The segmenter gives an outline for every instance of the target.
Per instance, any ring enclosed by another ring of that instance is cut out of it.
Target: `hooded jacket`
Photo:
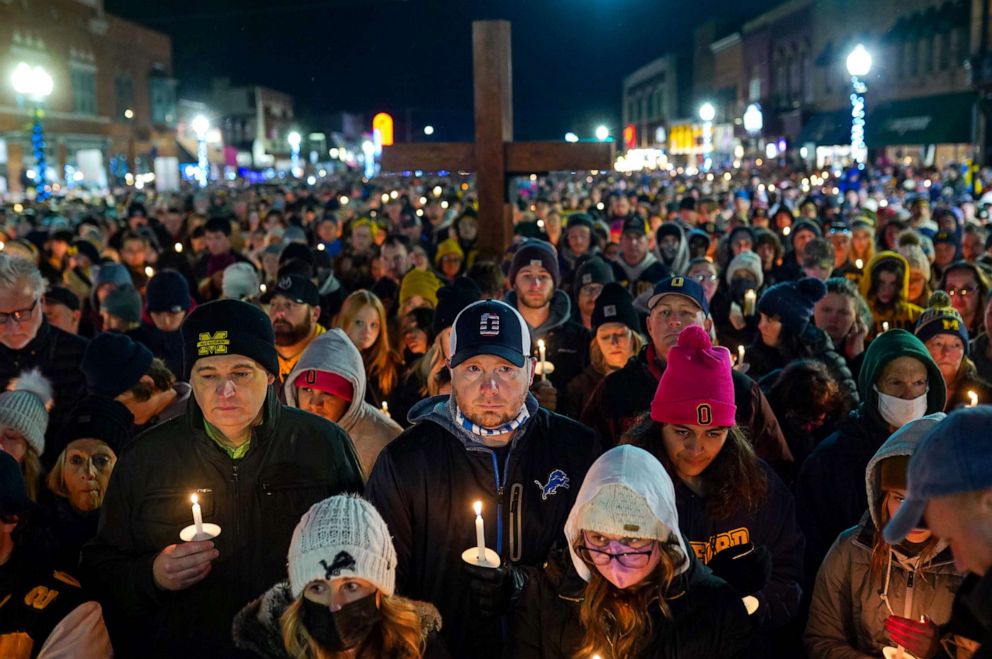
[[[661,241],[656,241],[656,245],[654,253],[658,261],[668,268],[670,274],[676,275],[683,274],[687,271],[690,258],[689,248],[684,229],[680,222],[668,222],[661,225],[655,235],[659,237],[664,233],[675,233],[678,240],[678,244],[676,248],[676,253],[673,259],[670,263],[665,259],[658,244]]]
[[[491,449],[454,422],[455,412],[447,396],[430,397],[413,406],[409,419],[415,424],[384,448],[372,472],[365,493],[382,515],[392,533],[397,553],[396,589],[403,596],[432,602],[441,613],[444,624],[443,635],[453,656],[496,657],[502,648],[500,619],[480,620],[474,610],[461,555],[465,549],[475,546],[476,540],[472,502],[482,500],[487,545],[500,555],[504,564],[536,567],[545,561],[553,544],[561,539],[565,520],[587,471],[602,449],[593,432],[572,420],[538,407],[535,397],[528,395],[525,403],[531,416],[516,432],[505,448]]]
[[[292,407],[299,407],[298,392],[295,382],[304,372],[312,369],[333,373],[342,377],[351,383],[353,390],[352,400],[344,415],[336,422],[350,437],[365,475],[369,474],[382,448],[402,432],[402,428],[390,418],[365,401],[366,377],[361,355],[342,329],[332,329],[314,339],[303,352],[294,368],[287,377],[284,387],[286,402]]]
[[[910,269],[909,264],[905,257],[894,251],[882,251],[872,257],[861,278],[859,285],[860,292],[870,308],[875,324],[869,334],[869,339],[884,331],[883,322],[888,324],[889,329],[903,328],[911,331],[922,311],[920,307],[909,302],[909,287]],[[893,303],[884,307],[880,306],[876,298],[869,295],[876,268],[885,261],[896,261],[902,266],[903,276],[897,296]]]
[[[862,476],[870,460],[891,433],[889,426],[878,411],[879,396],[874,387],[887,364],[900,356],[914,357],[926,366],[928,375],[927,414],[943,411],[946,393],[942,376],[937,366],[921,342],[905,330],[890,330],[875,340],[866,352],[859,375],[860,405],[838,424],[837,430],[816,447],[802,466],[796,485],[796,500],[799,523],[806,537],[807,585],[811,586],[817,568],[839,533],[857,524],[868,504]]]
[[[262,422],[254,428],[247,454],[234,461],[205,431],[204,416],[194,397],[189,400],[185,416],[174,418],[143,433],[122,451],[109,483],[96,537],[82,549],[82,568],[120,625],[114,638],[119,656],[233,656],[230,625],[239,608],[286,575],[286,557],[294,526],[312,504],[335,494],[361,491],[362,478],[353,447],[341,429],[319,417],[282,405],[270,387],[261,410]],[[166,547],[180,542],[180,531],[191,522],[190,494],[199,494],[204,522],[219,523],[223,532],[213,540],[219,553],[205,579],[179,592],[162,591],[155,583],[152,568],[156,556]]]
[[[534,356],[538,356],[537,340],[544,340],[546,345],[546,359],[554,365],[554,371],[547,377],[558,391],[560,397],[565,394],[569,381],[583,370],[588,361],[590,337],[589,332],[580,324],[571,319],[571,302],[567,294],[561,289],[556,289],[551,299],[548,319],[540,327],[530,328],[531,345]],[[516,291],[512,291],[507,294],[505,301],[514,308],[518,307]]]
[[[232,628],[232,634],[235,646],[265,659],[291,659],[283,643],[281,627],[281,617],[288,607],[294,602],[288,581],[282,581],[271,588],[258,598],[248,604],[235,616]],[[420,620],[422,641],[425,645],[423,659],[445,659],[449,656],[439,636],[442,622],[436,608],[426,602],[412,602]]]
[[[621,256],[615,261],[610,262],[614,272],[615,280],[628,289],[631,294],[635,299],[646,291],[652,289],[655,284],[669,275],[668,269],[656,256],[652,251],[647,251],[641,262],[633,266],[628,265]]]
[[[818,573],[812,599],[805,641],[810,659],[860,659],[866,655],[881,656],[883,646],[892,645],[883,627],[887,616],[892,615],[916,619],[924,614],[940,626],[950,619],[953,600],[962,578],[956,571],[946,541],[938,544],[934,556],[922,565],[918,551],[911,551],[905,543],[891,548],[883,575],[871,575],[872,552],[878,530],[882,523],[881,511],[885,495],[880,486],[880,461],[896,456],[911,456],[923,435],[947,415],[936,413],[906,425],[888,439],[873,456],[866,470],[866,491],[868,498],[868,510],[858,525],[843,532],[830,549]]]
[[[724,582],[714,576],[695,559],[680,531],[673,484],[662,465],[645,451],[632,446],[621,446],[609,451],[593,464],[586,476],[565,525],[568,552],[554,552],[542,571],[528,582],[520,604],[515,612],[511,646],[505,656],[517,659],[562,659],[573,657],[581,645],[583,633],[579,615],[591,569],[576,553],[574,547],[581,542],[581,520],[586,506],[605,485],[621,484],[643,496],[655,517],[675,537],[686,560],[677,567],[676,577],[664,595],[672,616],[665,619],[655,601],[650,607],[653,636],[636,657],[695,659],[734,656],[748,645],[752,626],[740,597]]]

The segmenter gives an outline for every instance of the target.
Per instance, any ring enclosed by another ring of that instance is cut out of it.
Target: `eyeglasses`
[[[946,291],[950,297],[960,296],[965,297],[974,294],[978,291],[978,288],[974,286],[968,286],[955,289],[951,288]]]
[[[701,284],[708,282],[715,282],[719,279],[718,275],[712,274],[699,274],[695,275],[691,275],[689,278]]]
[[[11,320],[19,324],[23,322],[31,316],[39,301],[38,299],[35,299],[31,306],[25,309],[17,310],[9,312],[0,312],[0,325],[4,325]]]
[[[585,562],[600,566],[608,565],[613,560],[617,560],[621,566],[629,568],[640,568],[645,567],[648,563],[651,555],[654,551],[654,547],[647,551],[634,551],[613,553],[603,550],[591,548],[583,545],[576,548],[578,554]]]

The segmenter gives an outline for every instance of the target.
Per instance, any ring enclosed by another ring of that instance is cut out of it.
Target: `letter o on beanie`
[[[257,362],[272,375],[278,375],[279,369],[273,329],[268,317],[260,308],[246,302],[230,299],[222,299],[199,306],[186,317],[180,329],[184,347],[184,365],[185,375],[188,380],[195,362],[202,357],[233,355],[242,355]]]
[[[315,504],[304,514],[293,533],[288,553],[288,570],[291,589],[294,598],[300,598],[307,584],[316,580],[332,580],[338,578],[357,578],[367,580],[385,595],[393,595],[395,588],[396,553],[386,523],[372,504],[355,495],[336,495]]]
[[[736,426],[736,409],[730,352],[726,348],[712,345],[706,330],[698,326],[689,326],[682,330],[678,338],[678,344],[669,350],[666,368],[659,382],[650,410],[652,420],[663,423],[721,427]]]

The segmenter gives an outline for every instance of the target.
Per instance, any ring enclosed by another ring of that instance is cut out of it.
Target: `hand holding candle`
[[[180,539],[184,542],[196,542],[213,539],[221,534],[221,528],[218,524],[206,523],[203,522],[202,510],[198,495],[194,493],[190,498],[192,505],[193,524],[182,529],[180,533]]]
[[[745,292],[744,299],[743,315],[747,317],[755,315],[755,310],[757,295],[753,289],[749,289]]]
[[[738,354],[738,365],[743,364],[745,357],[745,349],[743,345],[739,345],[737,350]]]
[[[546,357],[546,345],[543,339],[539,339],[538,342],[540,368],[541,372],[541,380],[545,382],[547,378]]]

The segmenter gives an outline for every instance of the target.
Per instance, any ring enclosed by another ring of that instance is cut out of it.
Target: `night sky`
[[[399,124],[409,115],[418,129],[429,123],[438,127],[434,139],[465,140],[472,135],[471,21],[480,18],[504,18],[512,21],[515,139],[560,139],[567,130],[588,137],[599,122],[619,131],[622,76],[666,52],[690,52],[692,28],[711,16],[740,23],[731,13],[746,4],[749,17],[779,3],[774,0],[498,0],[486,3],[469,0],[223,0],[135,2],[131,0],[105,0],[106,11],[137,21],[172,36],[175,72],[189,96],[208,86],[211,77],[228,76],[235,84],[258,83],[294,94],[298,116],[344,110],[368,115],[381,110],[392,112]],[[398,139],[405,139],[405,131],[398,126]]]

